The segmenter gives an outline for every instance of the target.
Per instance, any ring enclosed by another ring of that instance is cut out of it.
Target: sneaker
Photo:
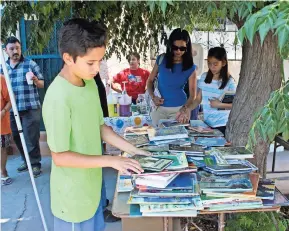
[[[17,169],[18,172],[23,172],[28,171],[28,167],[26,163],[24,163],[19,167]]]
[[[32,169],[34,177],[35,178],[37,178],[39,175],[40,177],[41,171],[40,167],[33,167]]]
[[[110,223],[116,222],[122,219],[120,218],[119,218],[113,215],[111,211],[107,209],[106,208],[103,212],[104,220],[105,222]]]
[[[1,184],[2,186],[9,185],[12,183],[12,179],[8,176],[6,177],[2,177],[1,175]]]

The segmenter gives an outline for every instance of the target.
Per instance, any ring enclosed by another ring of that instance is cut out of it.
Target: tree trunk
[[[269,98],[271,92],[281,87],[281,63],[282,61],[278,53],[277,36],[274,36],[272,32],[269,32],[264,41],[263,46],[261,46],[259,34],[256,34],[252,46],[248,40],[244,41],[242,49],[242,62],[239,83],[237,89],[236,95],[227,126],[226,137],[232,144],[234,146],[243,146],[247,144],[248,134],[254,120],[254,116],[257,111],[264,106]],[[254,163],[258,166],[261,175],[265,177],[266,171],[267,155],[269,151],[269,143],[265,142],[258,138],[258,142],[254,149],[255,159]]]

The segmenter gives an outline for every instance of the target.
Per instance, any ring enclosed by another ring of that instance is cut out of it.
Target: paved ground
[[[3,231],[42,231],[43,229],[40,217],[28,173],[24,173],[18,174],[16,170],[21,162],[20,156],[9,156],[8,167],[9,174],[14,180],[13,184],[1,188],[1,226]],[[49,231],[51,231],[53,226],[53,221],[50,209],[49,186],[50,167],[51,157],[43,157],[43,172],[42,176],[36,179],[36,183]],[[112,201],[116,179],[116,171],[109,169],[104,169],[104,175],[106,183],[108,200]],[[268,174],[268,178],[278,178],[277,184],[282,192],[289,194],[289,174]],[[276,170],[289,170],[289,151],[284,152],[279,152],[277,157],[276,166],[277,166]],[[107,224],[106,231],[121,231],[121,222],[111,224]],[[268,159],[268,170],[270,169],[272,158],[271,154]]]

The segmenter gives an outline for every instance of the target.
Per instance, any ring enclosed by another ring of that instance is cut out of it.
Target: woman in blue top
[[[188,122],[191,111],[187,108],[194,100],[196,96],[197,79],[196,76],[196,67],[193,62],[191,42],[188,31],[177,28],[171,34],[168,41],[166,53],[157,57],[156,63],[147,81],[147,89],[155,105],[158,106],[156,110],[151,112],[151,117],[154,126],[158,125],[160,119],[177,119],[177,114],[187,115],[185,116],[181,116],[180,122]],[[161,97],[154,96],[153,83],[158,74],[158,87]],[[187,99],[186,93],[184,91],[184,87],[188,80],[189,84],[190,97]]]

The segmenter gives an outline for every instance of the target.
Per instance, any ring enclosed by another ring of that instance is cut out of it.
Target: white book
[[[166,186],[174,180],[178,175],[178,173],[169,173],[167,174],[158,175],[140,176],[135,178],[135,184],[138,185],[153,187],[158,188],[166,188]]]

